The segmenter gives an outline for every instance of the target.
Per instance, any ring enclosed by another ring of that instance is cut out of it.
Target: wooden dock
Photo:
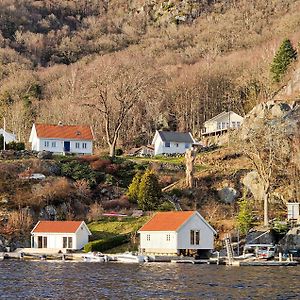
[[[265,266],[263,267],[270,266],[297,266],[299,262],[295,261],[234,261],[232,265],[233,266]]]

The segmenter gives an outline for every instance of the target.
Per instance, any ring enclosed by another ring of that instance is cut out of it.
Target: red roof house
[[[206,220],[196,211],[175,211],[173,212],[158,212],[143,226],[139,229],[140,237],[140,248],[143,253],[162,254],[164,255],[169,254],[178,254],[187,253],[191,251],[208,251],[214,249],[214,236],[216,232]]]
[[[90,126],[78,125],[64,125],[60,123],[56,125],[42,124],[33,124],[30,136],[29,141],[32,145],[32,150],[39,151],[49,151],[55,153],[67,153],[88,154],[92,154],[93,148],[93,143],[94,137],[92,129]]]
[[[63,251],[65,249],[81,249],[88,242],[88,238],[91,234],[91,233],[84,221],[39,221],[35,226],[31,232],[31,242],[32,248],[43,248],[58,249]]]

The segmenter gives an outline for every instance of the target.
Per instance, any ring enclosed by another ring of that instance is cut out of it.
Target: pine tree
[[[135,203],[137,203],[138,199],[140,184],[142,178],[142,174],[141,172],[137,172],[128,188],[127,196],[128,196],[130,202]]]
[[[150,170],[147,170],[142,177],[139,190],[138,197],[138,205],[140,209],[145,210],[153,210],[157,209],[160,203],[161,193],[161,189],[159,184],[158,179],[154,172]]]
[[[288,68],[288,67],[293,61],[297,59],[297,52],[293,47],[291,42],[289,39],[285,39],[280,46],[278,50],[275,55],[275,56],[271,65],[271,72],[272,78],[274,82],[280,82],[280,81],[282,77],[286,72]]]
[[[240,230],[242,234],[247,234],[253,223],[253,215],[251,203],[249,201],[246,196],[246,192],[244,190],[243,196],[239,202],[238,201],[239,208],[239,212],[237,218],[238,227]]]

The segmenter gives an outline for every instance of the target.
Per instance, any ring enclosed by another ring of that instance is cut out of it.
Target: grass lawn
[[[133,218],[129,218],[125,218],[121,220],[117,220],[116,218],[104,218],[96,222],[89,223],[88,226],[92,234],[92,239],[94,240],[111,238],[112,237],[124,234],[127,234],[135,232],[150,219],[147,217]]]

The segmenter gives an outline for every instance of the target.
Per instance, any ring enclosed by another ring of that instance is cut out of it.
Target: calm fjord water
[[[230,267],[211,265],[189,265],[152,263],[140,265],[135,265],[111,263],[106,264],[92,263],[58,262],[41,261],[33,262],[5,260],[0,263],[0,299],[300,299],[300,267],[277,267],[273,268],[257,267]]]

